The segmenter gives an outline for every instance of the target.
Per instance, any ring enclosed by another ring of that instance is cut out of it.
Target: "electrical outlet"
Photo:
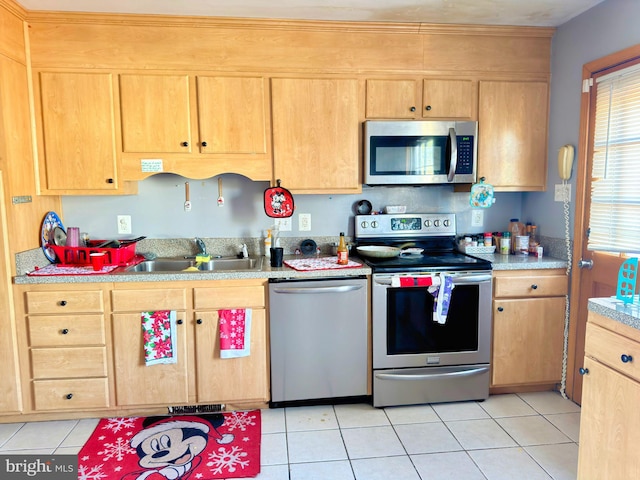
[[[311,231],[311,214],[306,213],[304,214],[302,213],[298,215],[299,224],[298,227],[299,231]]]
[[[484,218],[484,214],[483,210],[478,209],[474,209],[472,210],[471,219],[471,226],[476,227],[482,227],[483,225]]]
[[[132,229],[131,216],[129,215],[117,215],[117,224],[118,234],[132,234]]]
[[[571,196],[571,184],[567,183],[568,184],[556,184],[554,194],[554,201],[559,202],[563,202],[566,197],[570,202]]]
[[[285,231],[290,231],[292,230],[292,226],[291,217],[287,217],[285,218],[279,218],[275,219],[275,223],[276,227],[280,232]]]

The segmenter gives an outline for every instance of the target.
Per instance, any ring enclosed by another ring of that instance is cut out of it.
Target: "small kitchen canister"
[[[515,249],[514,251],[515,255],[529,255],[529,236],[521,236],[519,235],[515,237]]]

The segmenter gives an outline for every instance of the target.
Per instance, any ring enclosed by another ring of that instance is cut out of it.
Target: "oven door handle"
[[[491,281],[493,275],[489,274],[478,274],[474,275],[453,276],[454,284],[470,284]],[[374,277],[374,283],[381,285],[392,285],[392,277]]]
[[[408,372],[408,373],[401,372],[387,373],[383,373],[375,373],[375,377],[384,380],[412,381],[427,380],[434,377],[433,373],[417,374]],[[436,373],[435,375],[443,377],[467,377],[484,374],[489,371],[489,367],[485,366],[457,371],[448,372],[444,373],[440,372]]]

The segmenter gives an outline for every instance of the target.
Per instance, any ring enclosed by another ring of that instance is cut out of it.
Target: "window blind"
[[[591,203],[588,245],[588,250],[627,253],[640,253],[640,65],[636,65],[599,77],[596,81],[596,94],[595,121],[593,143],[593,155]]]

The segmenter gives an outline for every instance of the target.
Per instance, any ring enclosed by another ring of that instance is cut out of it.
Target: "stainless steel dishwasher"
[[[289,402],[302,402],[309,403],[365,396],[367,392],[368,298],[367,281],[365,277],[343,277],[318,280],[288,280],[270,279],[269,291],[271,371],[271,405],[277,407]]]

